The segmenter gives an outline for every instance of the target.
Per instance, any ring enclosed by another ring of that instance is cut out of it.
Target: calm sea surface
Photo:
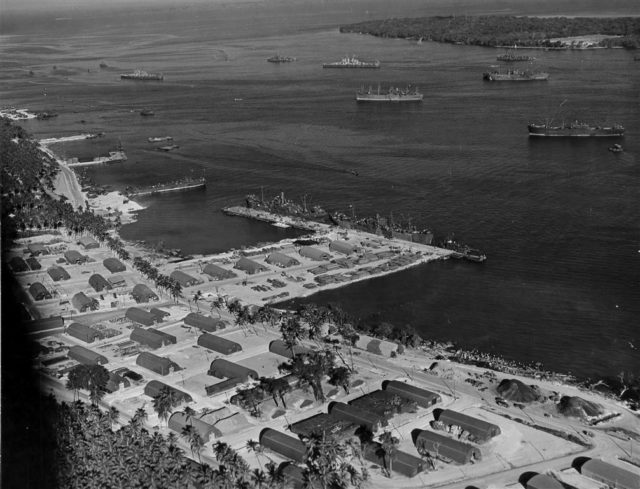
[[[296,9],[283,2],[271,8],[243,4],[101,14],[77,12],[68,15],[4,18],[0,47],[2,104],[59,112],[54,120],[24,122],[23,126],[38,137],[104,131],[105,138],[57,146],[67,157],[103,155],[121,142],[130,159],[125,163],[88,171],[96,182],[117,188],[172,180],[186,174],[207,175],[207,190],[145,199],[137,223],[123,227],[123,238],[159,242],[192,253],[210,253],[295,235],[293,231],[221,215],[222,206],[242,203],[246,193],[279,194],[335,210],[353,206],[359,215],[392,213],[432,228],[440,238],[453,231],[459,240],[484,250],[489,258],[484,265],[450,261],[433,264],[313,296],[309,301],[338,303],[359,318],[375,312],[394,324],[411,324],[426,336],[528,362],[540,361],[549,368],[586,377],[640,371],[640,161],[640,64],[625,50],[535,52],[537,68],[550,72],[548,83],[488,84],[480,75],[501,51],[484,48],[413,42],[338,33],[338,23],[376,18],[478,11],[462,2],[425,7],[423,2],[315,2]],[[621,122],[627,129],[624,154],[609,153],[607,140],[529,140],[526,122],[551,118],[581,118],[598,123]],[[407,106],[357,105],[353,98],[356,88],[416,84],[425,95],[423,104]],[[346,54],[382,61],[381,70],[322,70],[321,63],[340,59]],[[119,81],[119,73],[139,68],[165,74],[164,83]],[[171,135],[179,150],[160,154],[147,137]],[[553,3],[531,14],[572,14],[570,3]],[[273,65],[265,60],[276,53],[298,57],[295,63]],[[613,2],[607,14],[630,14],[632,2]],[[499,1],[482,12],[507,12]],[[140,117],[142,108],[155,111],[154,117]]]

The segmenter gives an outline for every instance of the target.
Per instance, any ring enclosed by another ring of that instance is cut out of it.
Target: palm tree
[[[111,406],[108,412],[108,417],[112,428],[113,428],[113,424],[117,423],[120,414],[118,410],[115,407]]]
[[[166,386],[165,385],[153,399],[153,406],[159,418],[165,420],[167,423],[170,414],[175,406],[180,402],[175,391]]]
[[[262,452],[263,451],[262,446],[258,441],[251,439],[247,441],[246,446],[248,451],[252,451],[255,455],[259,466],[262,466],[259,456]]]
[[[263,485],[268,481],[267,476],[262,469],[254,469],[252,473],[251,472],[251,477],[252,481],[257,489],[262,489]]]
[[[397,452],[397,447],[399,443],[399,439],[393,436],[391,432],[386,431],[379,437],[381,444],[380,451],[384,461],[387,477],[391,478],[392,466],[392,462],[394,457]]]
[[[349,394],[350,380],[351,376],[351,372],[348,368],[344,367],[333,368],[330,372],[330,377],[328,381],[331,385],[338,387],[342,387],[347,395]]]
[[[265,466],[268,485],[268,487],[273,488],[282,488],[285,482],[284,475],[282,471],[280,466],[276,465],[273,461],[269,461]]]
[[[202,462],[200,453],[204,445],[204,440],[194,427],[194,426],[189,424],[183,427],[182,431],[182,435],[189,444],[193,457],[197,452],[198,459],[200,463]]]
[[[192,299],[195,304],[197,308],[198,313],[199,311],[199,307],[198,303],[203,297],[202,292],[199,290],[194,294]]]

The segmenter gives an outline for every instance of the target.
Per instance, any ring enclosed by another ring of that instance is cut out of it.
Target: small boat
[[[616,143],[609,147],[608,150],[615,153],[623,152],[623,147],[619,144]]]
[[[142,116],[153,116],[155,115],[154,111],[146,109],[142,110],[140,112],[141,117]]]
[[[162,147],[155,148],[159,151],[163,151],[168,152],[179,148],[179,146],[174,144],[175,145],[160,146]]]

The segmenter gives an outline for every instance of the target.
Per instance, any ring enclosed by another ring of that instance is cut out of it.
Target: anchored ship
[[[297,61],[295,57],[284,56],[276,55],[271,57],[267,58],[267,61],[273,63],[284,63]]]
[[[129,187],[125,192],[128,197],[132,198],[138,196],[145,196],[178,191],[194,190],[206,187],[206,180],[204,176],[199,178],[187,177],[173,182],[138,188]]]
[[[529,136],[534,137],[623,137],[625,129],[621,124],[614,124],[608,127],[595,126],[590,124],[578,121],[574,121],[570,123],[563,123],[559,125],[552,125],[549,123],[538,124],[532,123],[528,124]]]
[[[345,57],[341,60],[337,62],[327,63],[323,63],[323,68],[368,68],[373,69],[380,68],[380,60],[370,61],[362,61],[358,59],[354,56],[350,57]]]
[[[531,56],[525,55],[519,55],[515,54],[516,47],[512,48],[514,49],[509,49],[505,54],[497,56],[497,61],[508,62],[524,62],[533,61],[537,58]]]
[[[148,73],[145,71],[140,70],[136,70],[132,73],[126,73],[120,75],[121,79],[139,80],[146,81],[162,81],[164,78],[161,73],[153,74],[155,73]]]
[[[391,87],[385,92],[381,92],[379,85],[377,92],[372,91],[371,87],[366,91],[362,87],[356,94],[356,100],[359,102],[420,102],[423,98],[423,94],[419,92],[416,87],[407,87],[404,91],[396,87]]]
[[[475,262],[482,263],[487,259],[486,255],[479,250],[457,242],[450,237],[440,244],[440,247],[447,249],[453,252],[451,256],[458,259],[464,259]]]
[[[545,81],[549,79],[549,74],[545,72],[535,72],[516,70],[509,70],[506,72],[502,72],[495,70],[493,71],[483,73],[483,79],[489,81]]]
[[[148,140],[149,143],[159,142],[168,141],[172,141],[173,139],[173,137],[169,136],[166,136],[162,137],[149,137]]]

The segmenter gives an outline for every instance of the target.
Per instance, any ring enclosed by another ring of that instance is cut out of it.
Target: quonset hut
[[[94,365],[103,365],[108,363],[108,359],[102,355],[99,354],[82,346],[76,345],[70,347],[68,353],[68,357],[77,361],[82,364],[91,366]]]
[[[155,316],[148,312],[142,309],[135,307],[129,307],[125,313],[125,317],[131,321],[145,326],[152,326],[155,322]]]
[[[235,268],[243,271],[250,275],[254,274],[269,271],[268,267],[265,266],[257,262],[245,257],[241,257],[236,263],[234,267]]]
[[[165,319],[163,318],[170,316],[170,313],[158,308],[155,308],[155,307],[150,309],[150,314],[154,316],[156,322],[161,322]]]
[[[319,249],[309,246],[304,246],[299,249],[299,254],[304,257],[316,261],[327,261],[331,259],[332,255]]]
[[[245,381],[250,378],[257,379],[260,377],[256,371],[224,359],[218,358],[211,363],[208,373],[210,375],[219,378],[240,378]]]
[[[174,336],[152,328],[146,329],[135,327],[131,333],[130,339],[140,344],[145,345],[153,349],[157,349],[170,344],[176,344],[178,339]]]
[[[425,469],[425,462],[420,458],[402,451],[396,451],[392,457],[392,470],[401,474],[407,477],[414,477]],[[362,451],[364,459],[384,467],[386,462],[381,454],[381,444],[376,442],[365,444]]]
[[[85,236],[81,238],[80,238],[78,242],[84,249],[89,249],[98,248],[99,244],[95,239],[90,236]]]
[[[580,470],[581,474],[594,480],[605,483],[610,487],[618,489],[636,489],[640,487],[640,475],[612,464],[603,461],[598,459],[590,459],[583,464]]]
[[[91,343],[98,339],[103,338],[99,331],[96,330],[87,325],[75,322],[69,325],[65,330],[65,333],[75,338],[87,343]]]
[[[145,385],[144,390],[144,394],[152,398],[157,397],[164,388],[175,393],[177,399],[184,402],[192,402],[192,397],[187,393],[177,389],[169,385],[157,380],[152,380]]]
[[[40,255],[41,254],[49,254],[49,252],[45,245],[41,243],[33,243],[28,245],[28,249],[31,255],[36,256]]]
[[[116,258],[110,257],[103,260],[103,264],[109,272],[114,273],[122,272],[126,270],[126,266]]]
[[[532,477],[526,482],[526,489],[564,489],[565,486],[561,484],[558,480],[545,474],[537,474]]]
[[[500,428],[496,425],[480,419],[472,417],[456,411],[445,409],[437,416],[437,421],[442,423],[448,427],[457,426],[470,434],[473,438],[471,441],[478,443],[484,443],[494,437],[499,435],[501,432]]]
[[[300,354],[307,354],[312,352],[312,350],[308,348],[301,345],[295,345],[290,349],[283,340],[272,340],[269,345],[269,352],[288,358],[293,358],[293,356]]]
[[[481,452],[477,447],[431,431],[423,430],[414,430],[413,436],[415,445],[419,452],[428,452],[433,456],[438,458],[450,460],[458,464],[466,464],[474,461],[481,460]]]
[[[183,320],[185,325],[192,326],[207,332],[212,332],[221,329],[225,328],[226,322],[223,320],[205,316],[199,313],[189,313]]]
[[[183,287],[189,287],[203,283],[202,281],[180,270],[174,270],[170,275],[170,277],[179,283]]]
[[[137,303],[143,302],[156,301],[160,299],[147,285],[143,284],[138,284],[134,286],[134,287],[131,293],[132,296]]]
[[[418,403],[419,406],[424,407],[429,407],[441,401],[441,397],[437,394],[424,389],[419,388],[407,383],[393,380],[383,382],[383,389],[388,392],[413,400]]]
[[[304,443],[298,439],[273,429],[269,428],[264,428],[260,434],[259,438],[259,442],[262,446],[271,450],[285,457],[300,463],[304,461],[306,454],[306,447]]]
[[[51,299],[52,297],[49,292],[43,284],[39,282],[34,282],[29,288],[29,292],[32,297],[37,301]]]
[[[236,352],[242,351],[242,346],[238,343],[226,339],[218,336],[207,333],[203,333],[197,340],[197,344],[211,350],[227,355]]]
[[[204,267],[203,272],[208,275],[214,280],[223,280],[237,277],[237,275],[233,272],[215,264],[210,263]]]
[[[269,264],[277,266],[283,268],[287,268],[292,266],[296,266],[300,264],[300,262],[294,258],[280,252],[273,252],[268,255],[265,261]]]
[[[83,255],[76,250],[68,250],[64,252],[64,256],[68,263],[71,264],[75,264],[82,263],[86,262],[87,258],[87,257]]]
[[[36,258],[32,257],[27,257],[26,262],[33,271],[38,270],[42,268],[41,265]]]
[[[16,256],[15,256],[10,259],[8,263],[8,264],[11,269],[14,273],[24,272],[29,270],[29,268],[27,264],[23,258]]]
[[[80,312],[84,312],[88,310],[97,310],[99,306],[98,300],[87,297],[83,292],[79,292],[73,296],[71,301],[74,308]]]
[[[195,431],[205,443],[209,442],[211,434],[220,436],[215,428],[211,425],[194,416],[189,416],[182,412],[174,412],[168,420],[168,428],[182,435],[184,429],[191,425]]]
[[[344,241],[339,241],[338,240],[330,242],[329,247],[330,250],[336,252],[346,255],[352,254],[356,252],[356,247],[353,245]]]
[[[175,371],[181,370],[181,368],[174,362],[167,358],[158,356],[148,352],[141,352],[136,359],[136,364],[164,376]]]
[[[89,284],[96,292],[100,292],[105,289],[108,290],[112,289],[111,285],[102,275],[98,274],[93,274],[89,279]]]
[[[386,426],[387,422],[384,418],[374,413],[340,402],[332,402],[329,407],[329,414],[339,419],[341,419],[366,428],[371,432],[375,432],[379,430],[381,426]]]
[[[51,276],[52,280],[56,282],[62,280],[66,280],[70,279],[70,275],[68,273],[64,268],[60,266],[54,265],[47,270],[47,273]]]

